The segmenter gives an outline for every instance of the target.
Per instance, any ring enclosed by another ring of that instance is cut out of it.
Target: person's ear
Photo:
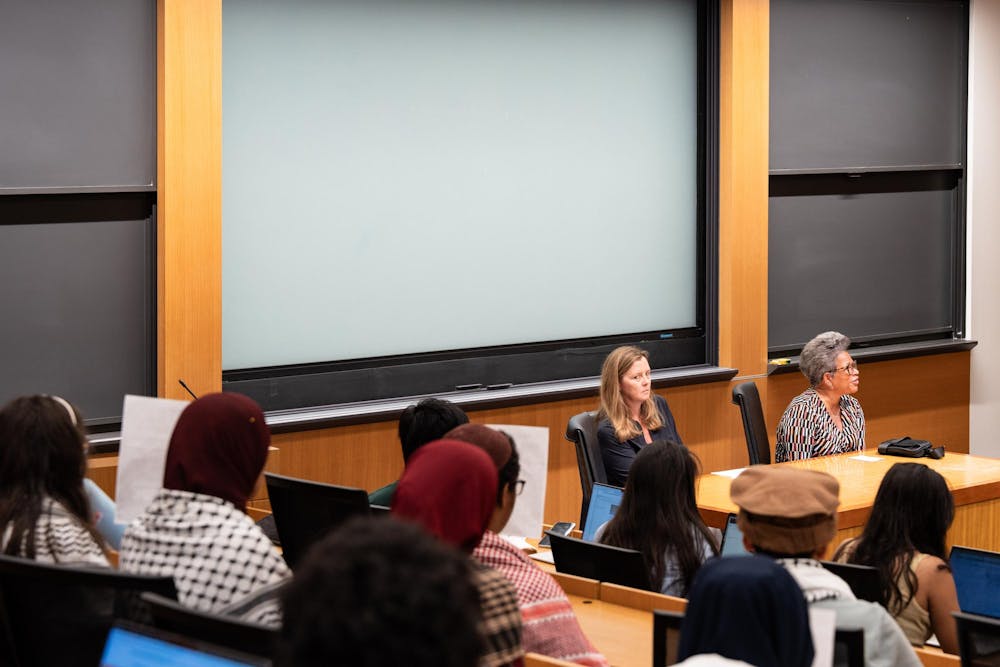
[[[749,539],[746,534],[743,534],[742,539],[743,545],[746,551],[750,553],[754,553],[755,549],[753,545]]]

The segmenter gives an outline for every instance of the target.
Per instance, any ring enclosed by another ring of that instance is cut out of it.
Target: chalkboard
[[[964,181],[968,3],[956,0],[773,0],[771,7],[771,51],[768,350],[773,354],[795,353],[817,333],[831,329],[844,332],[857,342],[876,344],[961,337],[964,318]]]
[[[770,136],[770,171],[855,169],[881,167],[961,165],[964,161],[964,133],[967,27],[967,3],[947,0],[928,1],[834,0],[775,0],[771,1]]]
[[[134,0],[4,0],[0,24],[0,142],[0,191],[49,189],[64,191],[153,189],[155,178],[155,66],[155,2]]]
[[[0,403],[27,393],[59,394],[78,405],[91,426],[114,422],[120,417],[123,394],[155,392],[155,349],[156,3],[150,0],[5,0],[0,18],[0,306]]]

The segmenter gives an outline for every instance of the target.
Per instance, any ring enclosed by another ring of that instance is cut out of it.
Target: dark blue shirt
[[[598,441],[600,445],[608,484],[621,487],[625,486],[629,469],[636,454],[646,443],[642,433],[624,442],[619,441],[609,420],[603,418],[598,427]],[[657,394],[653,398],[663,422],[663,427],[649,432],[652,440],[671,440],[683,444],[676,428],[675,422],[666,400]]]

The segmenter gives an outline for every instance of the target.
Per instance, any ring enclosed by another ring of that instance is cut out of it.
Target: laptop
[[[615,584],[646,590],[650,590],[650,572],[646,568],[643,558],[640,552],[564,536],[549,532],[554,563],[558,572]]]
[[[733,556],[750,556],[752,554],[746,550],[743,541],[743,534],[737,524],[737,515],[731,512],[727,518],[727,522],[723,532],[722,547],[721,545],[720,556],[724,557]]]
[[[264,658],[243,654],[208,643],[132,623],[117,621],[112,627],[107,637],[99,667],[269,667],[273,662]]]
[[[962,612],[1000,619],[1000,597],[997,593],[1000,589],[1000,553],[958,546],[953,546],[949,558],[957,591],[959,606]]]
[[[599,483],[594,483],[592,490],[584,527],[582,535],[584,540],[594,542],[597,529],[610,520],[614,515],[620,503],[623,492],[622,488]]]

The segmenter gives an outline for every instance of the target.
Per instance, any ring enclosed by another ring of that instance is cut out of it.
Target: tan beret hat
[[[740,509],[738,525],[752,545],[772,553],[788,555],[812,553],[826,546],[834,537],[836,530],[836,510],[839,504],[839,483],[833,476],[822,472],[797,469],[792,467],[759,465],[748,468],[731,483],[730,498]]]

